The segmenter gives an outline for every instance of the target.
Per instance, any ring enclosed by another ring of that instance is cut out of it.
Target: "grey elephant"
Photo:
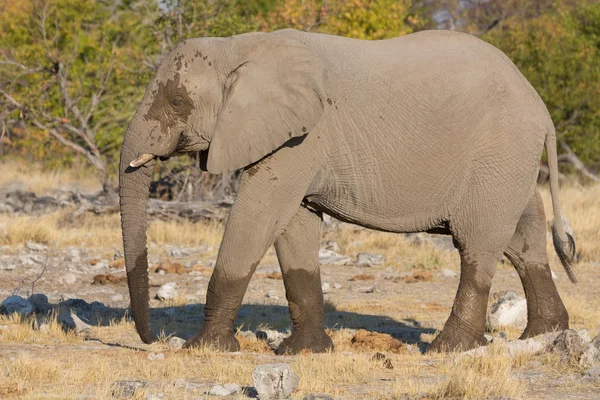
[[[245,168],[237,197],[230,213],[207,294],[204,323],[199,333],[185,343],[187,347],[209,344],[234,352],[240,348],[231,328],[252,274],[269,246],[274,244],[280,264],[294,330],[276,352],[293,353],[306,349],[319,353],[334,347],[324,328],[324,314],[318,257],[319,233],[322,213],[365,227],[390,232],[426,232],[451,235],[461,257],[460,282],[451,315],[429,349],[440,351],[471,348],[484,343],[487,299],[497,263],[504,253],[516,267],[527,296],[528,322],[523,338],[568,327],[568,314],[552,280],[546,249],[545,215],[536,183],[543,147],[547,152],[555,223],[553,229],[554,246],[571,279],[575,240],[565,232],[558,197],[556,140],[553,123],[541,98],[509,59],[498,49],[470,35],[444,31],[426,31],[388,40],[366,41],[285,29],[270,33],[253,33],[224,38],[185,39],[163,60],[125,134],[120,161],[120,201],[124,250],[133,317],[141,339],[148,344],[155,339],[150,327],[146,237],[148,188],[155,160],[187,152],[201,152],[202,168],[214,174]]]

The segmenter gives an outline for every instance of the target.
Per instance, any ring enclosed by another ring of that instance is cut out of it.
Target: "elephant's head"
[[[131,303],[131,310],[140,337],[147,343],[153,341],[149,318],[148,270],[146,240],[148,190],[153,166],[156,158],[166,158],[179,153],[201,151],[206,158],[206,169],[211,173],[217,174],[242,168],[261,159],[294,137],[303,136],[313,128],[323,113],[325,94],[326,74],[322,62],[314,52],[299,42],[273,34],[245,34],[230,38],[202,38],[183,41],[164,59],[148,88],[126,132],[122,148],[119,175],[121,217],[124,249]]]

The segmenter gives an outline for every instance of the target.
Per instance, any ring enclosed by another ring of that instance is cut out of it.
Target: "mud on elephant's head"
[[[122,229],[132,314],[141,337],[146,343],[155,340],[150,328],[148,309],[148,271],[146,243],[147,218],[146,213],[148,189],[154,161],[157,157],[166,158],[179,153],[201,151],[206,162],[204,168],[214,174],[235,170],[255,162],[274,151],[292,138],[306,135],[320,118],[324,109],[326,78],[324,66],[317,54],[299,42],[274,34],[243,34],[230,38],[210,38],[190,39],[181,43],[163,60],[126,132],[121,152],[119,179]]]
[[[322,62],[314,52],[297,41],[274,34],[253,33],[227,38],[207,38],[189,39],[182,42],[163,60],[140,105],[126,135],[124,146],[135,146],[127,164],[138,168],[156,157],[169,157],[177,153],[207,151],[206,169],[212,173],[220,173],[237,169],[255,162],[278,148],[291,138],[304,135],[316,124],[322,113],[325,96],[326,75]]]

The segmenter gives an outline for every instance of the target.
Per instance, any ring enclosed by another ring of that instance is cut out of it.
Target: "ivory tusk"
[[[138,167],[142,166],[153,159],[154,159],[155,156],[151,154],[144,154],[139,157],[131,162],[129,165],[134,168],[138,168]]]

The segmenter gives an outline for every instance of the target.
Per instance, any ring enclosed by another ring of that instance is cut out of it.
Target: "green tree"
[[[410,12],[412,0],[332,0],[328,1],[318,0],[286,0],[265,16],[262,22],[262,30],[269,31],[284,28],[293,28],[308,31],[313,31],[369,40],[384,39],[404,35],[410,33],[421,24],[420,19],[415,14]]]

